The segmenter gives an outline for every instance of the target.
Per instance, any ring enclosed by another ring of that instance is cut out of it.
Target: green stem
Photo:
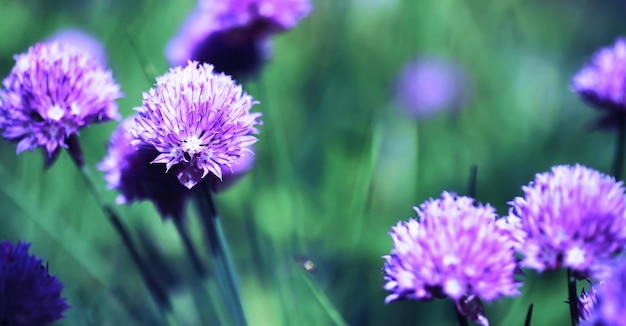
[[[525,321],[524,326],[531,326],[531,322],[534,305],[534,304],[531,303],[528,308]]]
[[[239,295],[239,289],[236,274],[223,229],[221,223],[208,183],[202,182],[196,186],[199,190],[194,191],[195,200],[203,226],[213,268],[215,269],[215,277],[219,288],[234,316],[236,325],[247,325],[243,308]]]
[[[572,269],[568,267],[567,271],[567,275],[568,295],[570,312],[571,324],[573,326],[577,326],[579,318],[578,305],[578,298],[576,282],[576,278],[574,277]]]
[[[107,217],[109,221],[122,240],[123,243],[140,273],[153,298],[166,316],[171,312],[172,306],[166,293],[154,277],[149,271],[146,263],[142,260],[136,247],[133,242],[129,232],[119,217],[111,206],[104,203],[100,194],[95,187],[89,176],[89,171],[85,165],[80,166],[77,160],[74,160],[82,178],[89,191],[97,202],[97,204]]]
[[[182,240],[190,260],[196,272],[200,278],[204,278],[206,272],[204,267],[194,246],[192,241],[188,230],[183,222],[182,216],[174,216],[173,220],[177,230]]]

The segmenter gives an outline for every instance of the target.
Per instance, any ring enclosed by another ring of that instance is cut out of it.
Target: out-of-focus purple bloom
[[[595,297],[595,301],[592,305],[592,309],[588,318],[580,325],[589,326],[623,326],[626,319],[626,300],[624,300],[624,293],[626,293],[626,265],[622,265],[615,269],[612,273],[611,277],[606,280],[597,290]]]
[[[4,90],[0,90],[0,127],[3,137],[17,142],[17,154],[40,147],[47,151],[47,158],[56,158],[62,147],[67,147],[67,141],[70,136],[76,136],[81,128],[97,123],[119,118],[118,109],[115,101],[123,96],[111,73],[98,65],[96,61],[86,53],[70,45],[53,42],[37,44],[30,48],[27,53],[15,56],[16,63],[11,72],[3,81]]]
[[[470,85],[469,78],[460,65],[453,61],[439,58],[424,57],[415,59],[407,64],[400,73],[397,82],[396,99],[401,108],[414,117],[423,118],[442,112],[449,112],[460,108],[468,101],[470,93]]]
[[[79,49],[86,52],[97,61],[100,66],[107,66],[107,57],[106,50],[100,40],[83,30],[72,28],[59,30],[47,38],[47,42],[57,42],[70,44]]]
[[[614,256],[622,252],[626,242],[626,200],[622,183],[616,181],[611,177],[580,165],[570,166],[563,165],[553,167],[551,172],[537,174],[534,181],[523,187],[524,197],[518,197],[509,203],[512,207],[510,214],[521,218],[523,228],[527,234],[520,251],[524,256],[522,266],[534,269],[540,272],[562,268],[571,268],[580,280],[591,276],[601,279]]]
[[[589,292],[586,292],[584,288],[583,289],[580,296],[577,301],[579,314],[580,314],[580,322],[592,319],[593,311],[597,302],[597,288],[603,284],[596,285],[590,284],[589,288]]]
[[[232,0],[228,1],[212,0],[200,0],[198,5],[200,10],[205,10],[212,13],[215,17],[217,23],[223,29],[256,25],[262,25],[266,30],[259,32],[265,32],[267,35],[288,30],[295,27],[299,21],[310,14],[312,7],[309,0]]]
[[[132,143],[141,148],[155,149],[160,153],[151,163],[164,163],[167,171],[176,167],[174,172],[181,184],[190,189],[210,173],[223,181],[223,168],[234,169],[233,165],[245,154],[253,154],[251,147],[258,139],[253,135],[259,133],[255,126],[260,124],[261,113],[250,113],[251,107],[258,103],[227,75],[214,73],[212,65],[189,62],[186,66],[173,68],[163,76],[158,78],[155,87],[145,94],[142,107],[137,108],[136,124],[132,130],[135,139]]]
[[[591,61],[576,74],[573,78],[571,87],[583,100],[597,108],[601,109],[608,110],[607,114],[601,118],[597,125],[611,127],[621,118],[617,117],[625,114],[626,106],[626,39],[618,38],[612,46],[601,49],[595,53]]]
[[[502,230],[496,223],[496,212],[490,205],[474,206],[474,200],[468,197],[459,197],[445,191],[440,199],[432,199],[415,208],[420,220],[411,219],[407,222],[399,222],[392,230],[391,235],[394,247],[389,255],[383,257],[386,261],[383,269],[386,283],[384,288],[392,293],[385,298],[387,303],[401,299],[429,300],[435,298],[449,297],[454,300],[459,308],[474,307],[470,309],[460,309],[466,316],[477,320],[476,313],[480,314],[480,309],[476,309],[472,303],[480,299],[489,301],[504,296],[515,296],[519,294],[519,283],[513,278],[517,267],[511,240],[511,234]]]
[[[103,173],[109,189],[116,189],[119,193],[116,202],[120,204],[130,204],[135,201],[149,200],[153,203],[163,218],[183,218],[185,206],[190,194],[188,189],[181,185],[174,173],[164,173],[163,166],[150,163],[160,154],[156,149],[145,146],[135,146],[130,143],[135,140],[130,131],[135,125],[135,116],[124,120],[113,133],[109,143],[109,150],[107,155],[98,167]]]
[[[223,72],[236,78],[253,76],[257,74],[265,61],[271,57],[272,47],[269,38],[274,34],[293,28],[299,20],[307,16],[312,8],[308,0],[243,0],[241,1],[200,1],[198,9],[190,14],[179,32],[168,44],[166,50],[166,55],[172,66],[182,65],[190,60],[213,64],[216,72]]]
[[[0,325],[23,326],[48,325],[57,320],[63,318],[63,313],[70,307],[66,304],[66,299],[61,297],[63,285],[57,278],[48,274],[48,267],[44,266],[42,260],[28,253],[30,245],[29,243],[19,243],[15,245],[8,241],[0,241]]]
[[[602,108],[623,110],[626,109],[626,68],[626,39],[619,38],[611,47],[604,48],[595,53],[590,63],[581,69],[574,77],[572,81],[572,89],[591,104]]]

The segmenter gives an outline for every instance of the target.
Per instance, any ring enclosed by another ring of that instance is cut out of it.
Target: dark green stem
[[[577,326],[579,318],[578,305],[578,296],[577,291],[576,278],[574,277],[572,269],[568,268],[567,271],[567,277],[568,293],[571,323],[572,326]]]
[[[626,112],[619,111],[616,115],[618,121],[616,135],[615,148],[613,160],[613,174],[616,180],[620,180],[622,179],[624,160],[624,154],[626,142]]]
[[[225,299],[234,316],[236,325],[247,325],[241,301],[239,295],[239,289],[236,274],[220,219],[208,183],[202,182],[195,187],[200,188],[194,191],[195,201],[199,211],[206,239],[212,265],[215,270],[215,277],[221,292]]]
[[[100,208],[107,217],[112,226],[121,238],[123,243],[139,271],[151,294],[157,304],[163,311],[167,313],[171,312],[171,304],[167,295],[155,278],[149,271],[147,266],[140,256],[136,248],[128,231],[117,214],[109,205],[105,204],[90,178],[89,173],[86,166],[80,164],[80,160],[73,159],[88,190],[92,195]]]
[[[531,326],[531,322],[534,305],[535,304],[530,304],[528,309],[527,311],[526,318],[524,324],[524,326]]]
[[[186,226],[183,222],[182,216],[174,216],[173,219],[177,230],[182,240],[187,253],[192,264],[196,272],[201,279],[206,275],[205,269],[194,246],[192,241],[188,230]]]
[[[454,303],[454,306],[455,312],[459,326],[469,326],[469,324],[467,319],[465,316],[461,314],[456,304],[456,302],[452,302]]]

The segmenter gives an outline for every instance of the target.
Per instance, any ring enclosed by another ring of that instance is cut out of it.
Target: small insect
[[[295,257],[296,262],[303,267],[304,270],[310,273],[314,273],[316,270],[316,266],[314,262],[305,256],[297,255]]]

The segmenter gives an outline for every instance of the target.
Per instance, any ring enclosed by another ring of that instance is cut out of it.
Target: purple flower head
[[[599,108],[614,110],[626,110],[626,39],[618,38],[613,46],[602,49],[595,53],[590,63],[579,71],[574,77],[572,81],[572,89],[582,97],[582,99]]]
[[[609,278],[599,287],[595,296],[595,301],[589,316],[581,325],[592,326],[619,326],[623,325],[626,318],[626,301],[623,294],[626,293],[626,265],[622,265],[617,267]]]
[[[0,127],[3,137],[17,142],[17,154],[27,149],[31,151],[38,147],[44,148],[49,158],[55,158],[62,147],[67,147],[67,141],[70,136],[76,136],[81,128],[97,123],[119,118],[115,100],[123,96],[109,71],[103,69],[87,54],[70,45],[53,42],[37,44],[30,48],[27,53],[15,56],[16,63],[11,72],[3,81],[4,90],[0,90]]]
[[[299,21],[310,14],[312,7],[309,0],[232,0],[228,1],[212,0],[200,0],[199,5],[199,9],[212,13],[221,29],[255,27],[257,32],[267,35],[288,30],[295,27]]]
[[[420,220],[411,219],[407,222],[399,222],[392,230],[391,235],[394,247],[390,255],[382,257],[386,260],[383,270],[386,282],[384,288],[392,293],[385,298],[387,303],[401,299],[429,300],[435,298],[449,297],[455,301],[459,307],[467,307],[460,311],[470,317],[481,311],[475,307],[470,309],[479,300],[493,300],[503,296],[514,296],[519,294],[519,284],[514,278],[517,265],[511,243],[511,235],[496,224],[496,212],[490,205],[474,206],[474,200],[468,197],[460,197],[445,191],[440,199],[432,199],[415,208]],[[476,312],[468,315],[465,310]]]
[[[93,58],[95,59],[100,66],[106,66],[107,62],[107,56],[105,48],[101,42],[101,41],[85,31],[79,29],[69,28],[59,30],[47,38],[47,42],[55,42],[67,43],[89,54]]]
[[[130,204],[135,201],[149,200],[153,203],[163,218],[183,218],[185,206],[190,194],[188,189],[180,184],[174,173],[163,173],[163,167],[150,163],[160,154],[156,149],[145,146],[135,146],[131,144],[135,139],[130,131],[135,125],[135,116],[125,119],[114,132],[109,143],[109,150],[107,155],[98,167],[103,173],[109,189],[116,189],[119,193],[116,202],[120,204]]]
[[[515,198],[510,204],[512,208],[510,214],[521,218],[523,228],[526,233],[526,237],[520,251],[524,256],[522,266],[534,269],[540,272],[566,267],[572,269],[580,280],[590,276],[601,278],[612,258],[621,252],[626,244],[626,205],[623,184],[599,172],[580,165],[570,166],[563,165],[553,167],[551,172],[537,174],[534,181],[522,188],[526,196]]]
[[[143,95],[143,107],[137,108],[136,124],[132,131],[134,138],[133,145],[155,149],[160,153],[151,163],[164,163],[167,171],[176,166],[175,173],[180,183],[190,189],[210,173],[223,181],[222,167],[233,168],[233,164],[245,154],[253,154],[251,147],[258,139],[253,135],[259,133],[255,126],[260,124],[261,113],[250,113],[251,107],[258,103],[227,75],[214,73],[212,65],[189,62],[186,66],[173,68],[166,74],[158,78],[155,87]]]
[[[456,62],[437,58],[418,58],[408,63],[401,72],[397,80],[396,99],[399,105],[409,114],[418,118],[422,118],[434,115],[441,112],[449,112],[463,106],[469,100],[469,79],[466,73]]]
[[[191,13],[176,36],[167,44],[166,55],[172,66],[183,65],[189,60],[213,64],[215,72],[223,72],[238,79],[256,76],[264,63],[272,57],[272,45],[269,39],[271,35],[293,28],[299,20],[307,15],[312,10],[308,0],[243,0],[241,1],[206,1],[200,2],[198,10]]]
[[[28,253],[30,245],[29,243],[20,243],[16,245],[7,241],[0,241],[0,325],[24,326],[47,325],[62,318],[65,311],[69,308],[65,299],[60,296],[64,285],[57,278],[48,274],[48,267],[44,266],[42,260]]]

